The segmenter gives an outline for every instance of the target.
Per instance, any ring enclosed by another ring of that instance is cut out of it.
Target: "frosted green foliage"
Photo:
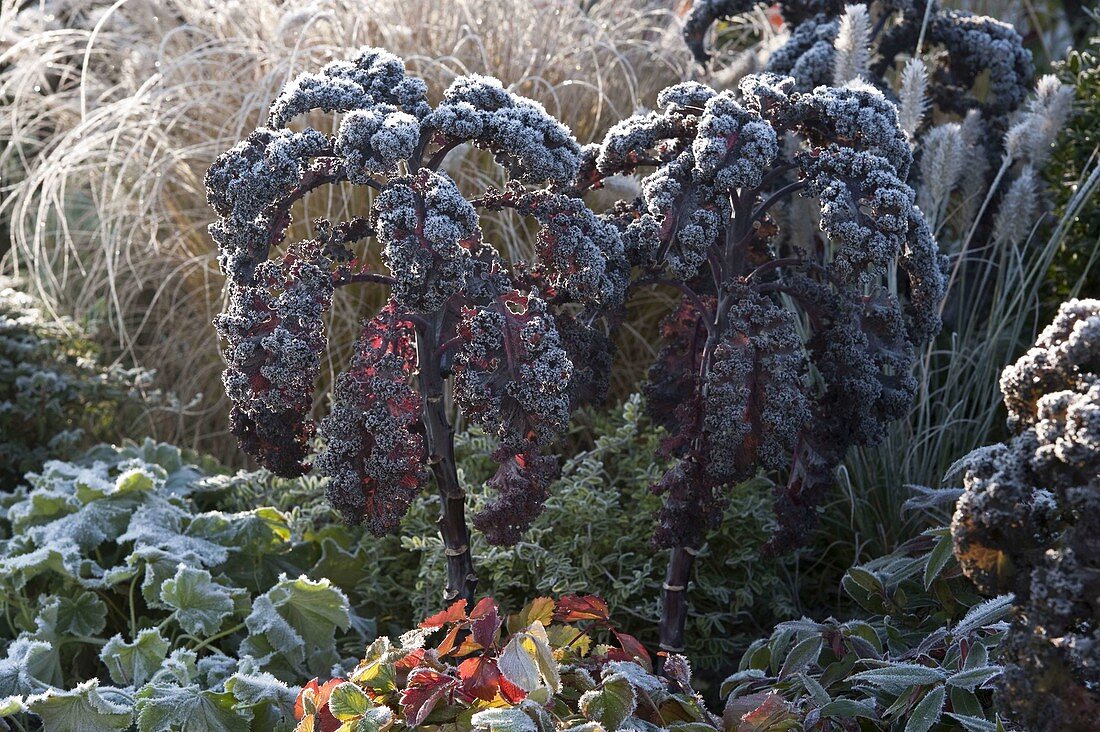
[[[631,613],[616,613],[617,626],[654,648],[666,558],[649,546],[656,523],[652,520],[662,501],[648,490],[670,463],[652,458],[666,434],[645,417],[640,396],[635,396],[618,408],[602,413],[586,412],[574,421],[584,425],[594,444],[562,463],[560,477],[551,482],[545,509],[514,547],[493,546],[475,533],[473,550],[481,578],[500,602],[516,608],[534,597],[591,591],[605,598],[612,607],[631,608]],[[731,489],[722,527],[711,534],[697,560],[687,638],[689,654],[697,666],[712,670],[728,662],[729,655],[747,643],[746,633],[795,613],[796,601],[782,561],[759,556],[775,524],[768,482],[752,481]],[[446,569],[438,551],[440,540],[434,536],[435,505],[414,505],[403,524],[403,537],[361,542],[368,554],[360,560],[380,569],[370,580],[372,603],[402,603],[391,607],[392,622],[383,629],[394,634],[405,631],[406,619],[437,611],[437,589]],[[489,456],[495,443],[490,437],[475,431],[457,436],[460,473],[470,486],[470,511],[481,512],[497,495],[483,484],[498,468]],[[630,512],[621,511],[623,504],[635,507]]]
[[[48,458],[70,458],[98,440],[117,438],[141,423],[142,412],[163,400],[147,391],[152,373],[103,365],[97,348],[92,343],[87,328],[70,320],[49,318],[38,301],[19,290],[19,282],[0,276],[0,491],[11,491],[26,472],[39,469]]]
[[[18,715],[25,727],[35,715],[46,730],[171,729],[283,729],[299,682],[312,674],[327,673],[344,658],[343,645],[361,646],[371,624],[351,612],[347,593],[327,579],[308,580],[335,565],[334,557],[351,538],[334,526],[306,542],[285,512],[251,504],[232,514],[210,508],[225,502],[227,487],[250,476],[230,477],[213,462],[149,441],[129,447],[99,446],[75,462],[51,461],[0,503],[0,616],[9,645],[0,663],[0,696],[15,699],[0,704],[0,716]],[[356,578],[340,579],[353,594]]]

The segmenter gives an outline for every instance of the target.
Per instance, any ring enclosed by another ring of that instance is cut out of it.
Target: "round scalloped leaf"
[[[137,687],[147,682],[161,666],[167,656],[170,647],[169,643],[156,629],[148,628],[139,632],[135,640],[130,643],[124,642],[121,633],[112,637],[101,650],[100,659],[107,668],[112,680],[121,685]]]
[[[26,702],[27,709],[41,718],[44,732],[105,732],[130,728],[132,721],[132,711],[129,705],[106,699],[99,693],[98,679],[91,679],[68,691],[51,689],[42,694],[28,698]]]
[[[235,702],[233,694],[203,691],[196,685],[185,687],[148,685],[138,692],[136,706],[139,732],[250,732],[252,713],[249,709],[234,710]]]
[[[211,636],[219,630],[225,617],[231,614],[234,608],[233,594],[230,589],[212,581],[212,576],[208,571],[191,567],[181,563],[174,577],[164,582],[160,592],[161,600],[172,610],[175,619],[186,632],[198,637]]]

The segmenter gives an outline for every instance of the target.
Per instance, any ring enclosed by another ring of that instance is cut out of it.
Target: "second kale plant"
[[[394,530],[432,472],[442,505],[440,528],[448,564],[444,600],[473,599],[476,586],[464,500],[454,458],[452,400],[465,415],[498,439],[498,471],[489,482],[499,496],[474,522],[492,543],[513,543],[540,510],[557,469],[557,458],[543,453],[565,427],[575,402],[600,391],[603,377],[585,351],[603,335],[591,327],[598,310],[620,304],[628,279],[619,232],[574,198],[555,191],[577,176],[581,150],[568,130],[537,104],[506,91],[496,80],[475,75],[457,78],[434,109],[427,101],[424,81],[408,76],[401,60],[379,49],[364,49],[352,62],[335,62],[291,81],[272,105],[269,122],[220,157],[206,176],[209,201],[220,218],[211,227],[227,282],[228,308],[215,322],[225,342],[225,388],[233,404],[230,427],[244,450],[278,475],[295,476],[311,469],[307,461],[316,427],[311,417],[326,341],[324,323],[335,289],[352,285],[388,288],[388,304],[364,322],[350,365],[335,381],[331,412],[318,425],[324,448],[311,467],[329,478],[326,495],[350,523],[364,523],[375,535]],[[342,222],[314,221],[313,238],[283,246],[294,205],[314,190],[347,184],[374,190],[369,211]],[[514,185],[507,196],[491,190],[468,198],[440,167],[449,151],[465,142],[491,151]],[[507,206],[539,224],[536,261],[508,264],[482,236],[480,215]],[[334,136],[307,126],[295,132],[288,122],[317,111],[343,114]],[[359,241],[378,243],[388,273],[367,269]]]
[[[634,277],[631,287],[664,284],[681,292],[680,306],[661,325],[661,350],[651,368],[647,394],[648,409],[670,432],[663,449],[678,461],[653,489],[665,497],[654,544],[671,549],[664,594],[660,644],[668,652],[682,651],[687,610],[685,594],[696,554],[722,518],[724,490],[765,470],[775,477],[778,529],[768,549],[782,550],[799,544],[816,521],[816,510],[849,446],[875,444],[889,422],[907,414],[917,385],[911,373],[916,347],[932,338],[940,327],[938,307],[944,293],[944,261],[905,181],[912,157],[894,106],[866,84],[796,93],[792,78],[764,74],[746,77],[737,91],[717,92],[694,81],[671,87],[658,96],[659,111],[637,115],[613,127],[601,144],[588,147],[574,189],[579,196],[615,175],[645,172],[638,199],[618,202],[604,217],[619,228]],[[817,201],[821,219],[790,222],[791,231],[780,239],[777,212],[796,195]]]

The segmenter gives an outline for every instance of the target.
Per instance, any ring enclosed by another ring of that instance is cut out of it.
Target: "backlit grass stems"
[[[205,227],[209,220],[201,178],[216,156],[265,120],[266,110],[282,85],[300,71],[315,69],[363,45],[384,46],[405,56],[414,74],[426,79],[433,102],[457,75],[469,72],[492,73],[514,92],[537,98],[583,140],[593,138],[682,75],[688,61],[669,14],[646,0],[597,4],[587,13],[570,0],[533,3],[510,0],[324,2],[260,0],[212,4],[199,0],[137,0],[69,6],[2,0],[0,7],[0,164],[6,173],[1,216],[10,217],[13,241],[5,266],[19,271],[58,313],[95,317],[104,323],[104,345],[114,354],[159,370],[160,383],[178,391],[184,402],[203,393],[195,414],[163,428],[158,436],[234,458],[224,439],[226,409],[217,377],[222,367],[209,323],[222,308],[223,280]],[[341,221],[366,204],[369,194],[335,186],[295,207],[295,221],[307,222],[319,216]],[[504,180],[485,153],[465,147],[447,156],[447,171],[465,191],[479,191]],[[352,344],[363,307],[378,305],[377,295],[339,292],[328,321],[338,343]],[[533,230],[507,211],[492,224],[486,235],[505,254],[528,253]],[[341,346],[323,366],[322,378],[329,381],[350,352]],[[329,132],[332,118],[310,120]],[[297,224],[290,236],[300,238],[306,231]]]

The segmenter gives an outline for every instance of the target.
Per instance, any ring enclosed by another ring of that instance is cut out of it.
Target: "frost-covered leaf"
[[[158,497],[133,512],[123,534],[116,539],[117,543],[133,542],[135,551],[150,548],[158,549],[174,557],[176,563],[181,562],[209,567],[224,563],[228,557],[227,547],[203,538],[187,535],[186,526],[193,518],[189,512],[165,499]]]
[[[235,708],[252,707],[263,704],[271,704],[279,714],[288,719],[293,717],[295,701],[300,690],[298,687],[291,687],[271,674],[257,669],[252,659],[242,659],[242,670],[232,675],[225,683],[225,688],[236,700]]]
[[[336,629],[347,630],[352,622],[347,597],[326,579],[314,581],[302,576],[293,580],[284,578],[268,592],[254,601],[252,611],[245,621],[251,635],[242,646],[242,652],[257,658],[274,654],[284,655],[292,664],[304,663],[307,670],[314,675],[325,675],[340,659],[334,643]]]
[[[42,659],[47,658],[52,654],[53,649],[50,643],[21,638],[12,642],[8,649],[7,657],[0,661],[0,697],[33,694],[47,686],[37,678],[35,672]]]
[[[44,525],[27,528],[27,534],[39,547],[51,547],[69,543],[75,545],[83,555],[87,555],[106,541],[114,539],[125,529],[132,513],[140,500],[127,497],[116,498],[109,497],[83,505],[78,511]]]
[[[232,694],[200,689],[197,685],[182,687],[150,684],[138,691],[136,704],[138,732],[250,732],[250,722],[253,716],[248,708],[234,710],[234,698]]]
[[[608,730],[617,730],[634,711],[636,704],[636,695],[628,679],[620,674],[611,674],[604,679],[599,689],[587,692],[581,696],[578,703],[579,709],[585,718],[599,723]]]
[[[107,607],[100,597],[92,592],[84,591],[72,597],[60,597],[57,609],[56,631],[63,634],[88,637],[97,635],[103,630],[106,624]]]
[[[149,680],[150,683],[182,686],[186,686],[195,682],[198,677],[199,673],[196,663],[197,657],[196,653],[185,648],[176,648],[169,655]]]
[[[0,560],[0,580],[7,580],[17,590],[22,589],[28,581],[46,572],[52,572],[62,577],[73,577],[73,569],[80,563],[80,552],[76,545],[68,541],[59,541],[57,544],[40,548],[26,553],[10,556]]]
[[[0,699],[0,718],[11,716],[23,712],[25,709],[24,699],[19,696],[10,696]]]
[[[536,732],[537,728],[533,719],[523,712],[515,708],[508,708],[504,709],[487,709],[473,715],[472,722],[476,729],[483,729],[492,732]]]
[[[881,688],[889,693],[900,694],[910,687],[935,683],[941,681],[946,677],[946,673],[940,669],[908,663],[896,663],[889,666],[856,673],[849,677],[850,682],[863,682]]]
[[[167,656],[170,646],[167,640],[161,636],[158,630],[149,628],[139,632],[135,640],[129,643],[125,642],[121,634],[117,634],[108,641],[101,651],[100,658],[107,668],[112,680],[121,685],[136,687],[146,683],[160,667]]]
[[[964,670],[954,674],[947,679],[947,685],[961,687],[970,690],[983,685],[992,678],[1000,674],[1003,670],[1002,666],[992,665],[986,665]]]
[[[200,637],[210,636],[217,632],[225,618],[233,612],[234,607],[233,594],[229,589],[212,581],[212,576],[207,570],[190,567],[181,563],[174,577],[164,582],[161,588],[161,599],[173,612],[173,617],[187,633]]]
[[[928,732],[941,716],[946,694],[944,686],[937,686],[926,694],[910,713],[905,728],[905,732]]]
[[[130,728],[132,720],[132,707],[128,704],[119,702],[117,693],[114,699],[106,699],[100,692],[97,679],[91,679],[68,691],[53,689],[27,699],[26,708],[41,718],[44,732],[105,732]]]
[[[328,702],[329,711],[339,720],[344,721],[357,719],[366,713],[374,704],[370,699],[356,684],[349,682],[343,682],[334,687],[330,694]]]
[[[809,668],[811,664],[816,663],[824,642],[822,636],[813,634],[795,645],[787,656],[779,672],[779,680],[782,681]]]
[[[971,608],[953,630],[955,636],[961,636],[979,629],[1001,621],[1007,618],[1012,608],[1013,595],[1009,594],[996,597],[985,601]]]

